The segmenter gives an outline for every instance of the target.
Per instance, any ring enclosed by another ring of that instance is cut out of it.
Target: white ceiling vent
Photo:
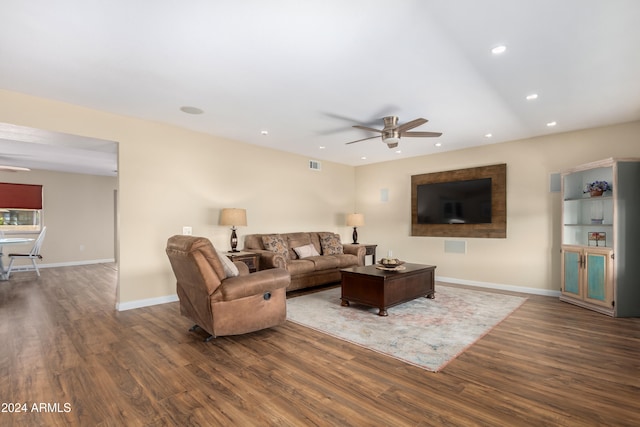
[[[309,160],[309,169],[311,170],[320,171],[321,169],[321,162],[317,160]]]

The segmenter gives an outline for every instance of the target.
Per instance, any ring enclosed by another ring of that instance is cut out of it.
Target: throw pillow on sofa
[[[323,255],[331,255],[342,254],[344,253],[342,244],[339,238],[336,234],[330,233],[319,233],[320,241]]]
[[[274,234],[276,235],[266,235],[262,236],[263,246],[264,244],[265,249],[274,252],[283,256],[286,261],[290,259],[287,242],[280,235]]]
[[[300,259],[301,259],[313,256],[318,256],[320,255],[312,244],[308,244],[308,245],[301,246],[299,247],[293,248],[294,251]]]

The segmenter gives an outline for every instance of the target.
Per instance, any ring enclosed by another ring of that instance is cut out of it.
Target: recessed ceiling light
[[[361,159],[361,160],[365,160],[368,158],[366,156],[362,156]]]
[[[395,153],[399,154],[403,152],[401,150],[397,150],[396,149]]]
[[[491,138],[493,135],[490,133],[488,133],[483,136],[486,138]]]
[[[267,130],[263,130],[262,129],[261,134],[265,136],[268,135],[268,131]]]
[[[491,53],[495,55],[497,55],[501,54],[505,52],[507,48],[503,45],[499,45],[491,49]]]
[[[438,142],[433,145],[437,147],[443,146],[442,145],[442,143]]]
[[[323,150],[324,149],[327,147],[323,146],[319,146],[319,149]]]
[[[538,98],[538,94],[534,93],[532,94],[530,94],[526,96],[526,99],[529,100],[534,100]]]
[[[553,127],[557,125],[557,122],[553,121],[551,122],[549,122],[545,125],[548,127]]]
[[[189,114],[195,114],[193,115],[203,114],[204,111],[201,109],[196,107],[190,106],[184,106],[180,107],[180,109],[182,112]]]

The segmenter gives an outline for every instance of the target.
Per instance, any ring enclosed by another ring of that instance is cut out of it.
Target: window
[[[0,183],[0,230],[4,232],[12,232],[16,233],[27,232],[38,232],[41,230],[42,218],[42,185],[37,185],[4,183]]]
[[[39,232],[41,224],[41,210],[27,210],[5,209],[0,209],[0,230],[7,232]]]

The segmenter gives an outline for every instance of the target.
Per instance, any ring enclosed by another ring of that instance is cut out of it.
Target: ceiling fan
[[[398,116],[388,116],[383,118],[384,126],[382,130],[360,125],[355,125],[352,127],[356,128],[379,133],[381,134],[382,141],[387,144],[389,148],[393,148],[397,147],[401,137],[438,137],[443,134],[439,132],[422,132],[418,131],[410,132],[410,130],[428,122],[428,120],[423,118],[418,118],[400,125],[398,123]],[[379,137],[377,136],[370,137],[349,142],[345,144],[351,144]]]

